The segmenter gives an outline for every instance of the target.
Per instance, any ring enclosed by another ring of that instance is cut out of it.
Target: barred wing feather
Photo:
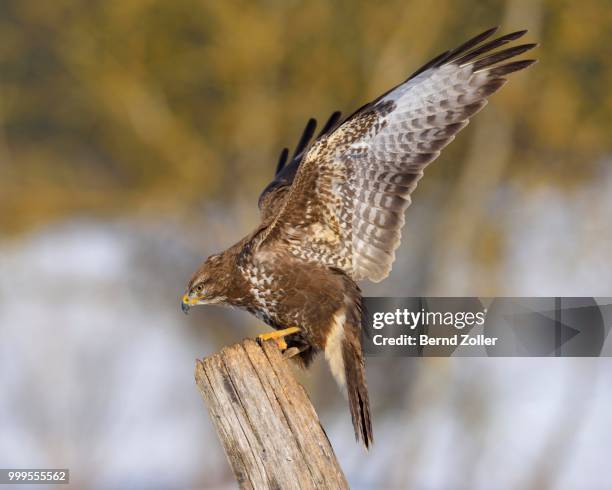
[[[308,149],[282,205],[261,239],[262,243],[282,243],[295,256],[343,270],[355,280],[368,279],[377,282],[389,275],[400,241],[405,211],[411,201],[410,196],[422,176],[425,168],[485,104],[488,96],[500,89],[506,81],[504,76],[530,66],[536,60],[506,61],[532,48],[535,44],[525,44],[495,52],[491,51],[523,35],[525,31],[515,32],[482,44],[496,29],[491,29],[460,46],[435,58],[406,81],[356,112],[331,132],[321,137]]]

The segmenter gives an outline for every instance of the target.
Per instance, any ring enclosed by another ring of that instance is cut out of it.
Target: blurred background
[[[190,0],[56,1],[2,0],[0,8],[0,468],[70,467],[73,488],[232,488],[236,485],[193,381],[194,360],[267,328],[245,313],[210,306],[183,316],[178,302],[187,280],[202,258],[237,241],[258,223],[257,196],[271,177],[282,146],[294,146],[308,117],[324,120],[334,109],[350,112],[407,77],[427,60],[495,24],[505,32],[529,28],[525,42],[537,41],[540,63],[514,77],[431,167],[413,197],[398,258],[388,281],[363,287],[367,295],[528,296],[611,296],[612,126],[612,10],[608,1],[561,2],[550,0],[462,1],[206,1]],[[563,488],[604,488],[609,480],[609,456],[612,446],[610,359],[367,359],[377,445],[368,455],[355,444],[347,405],[320,359],[307,374],[298,374],[310,394],[353,488]]]

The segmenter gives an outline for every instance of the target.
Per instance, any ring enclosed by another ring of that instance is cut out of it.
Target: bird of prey
[[[507,75],[530,66],[535,60],[514,60],[517,56],[533,48],[536,44],[524,44],[500,50],[496,49],[523,36],[526,31],[517,31],[489,41],[497,28],[493,28],[434,58],[403,82],[341,121],[339,113],[334,113],[319,134],[313,139],[316,123],[310,120],[290,160],[286,148],[281,154],[275,177],[259,197],[261,223],[247,236],[223,252],[210,256],[193,274],[181,302],[185,313],[192,305],[207,304],[233,305],[252,313],[276,330],[260,335],[260,339],[274,339],[290,358],[306,368],[318,352],[323,352],[338,383],[346,387],[356,439],[368,447],[374,442],[361,343],[362,299],[357,282],[366,279],[377,282],[385,278],[391,270],[404,221],[404,212],[411,202],[411,196],[425,168],[487,102],[487,98],[503,86]]]

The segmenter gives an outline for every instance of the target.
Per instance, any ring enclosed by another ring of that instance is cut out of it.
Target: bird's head
[[[230,285],[230,281],[231,277],[230,270],[223,254],[217,254],[209,257],[198,269],[189,281],[186,292],[182,299],[181,305],[183,312],[187,313],[191,306],[206,304],[221,304],[227,302],[227,292]]]

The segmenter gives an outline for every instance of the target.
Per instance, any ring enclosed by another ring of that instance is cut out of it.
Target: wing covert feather
[[[287,248],[290,253],[302,259],[342,269],[355,280],[368,279],[377,282],[389,275],[400,242],[405,210],[411,203],[411,196],[425,168],[487,102],[487,98],[507,82],[504,76],[532,65],[536,60],[524,60],[501,63],[532,48],[535,44],[526,44],[491,53],[495,49],[522,36],[527,31],[518,31],[482,44],[496,30],[492,29],[435,58],[406,81],[359,110],[330,132],[318,138],[307,150],[293,181],[267,230],[261,234],[258,246],[275,243]]]

